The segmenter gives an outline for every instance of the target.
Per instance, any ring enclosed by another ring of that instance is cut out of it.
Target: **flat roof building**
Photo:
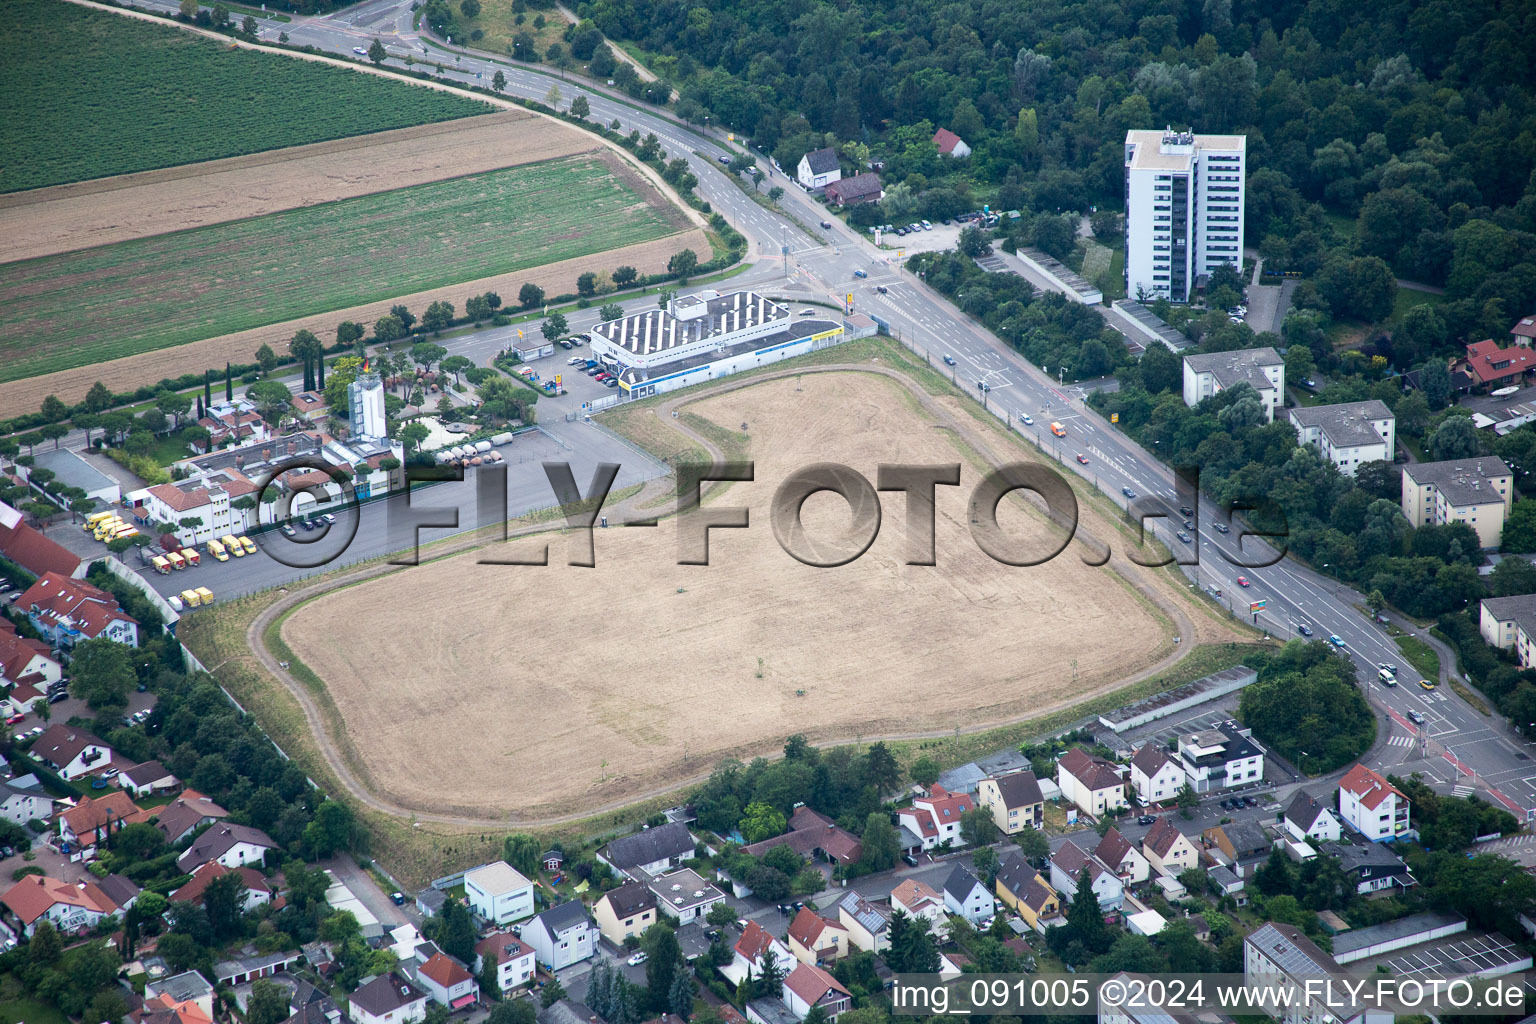
[[[708,352],[714,352],[776,331],[792,318],[788,308],[753,292],[739,291],[723,295],[709,291],[673,298],[665,309],[652,309],[595,325],[589,332],[594,350],[605,363],[608,356],[627,367],[651,369]]]
[[[1267,419],[1272,422],[1277,410],[1283,407],[1285,382],[1285,368],[1283,360],[1275,349],[1268,346],[1216,353],[1195,353],[1183,357],[1183,395],[1186,406],[1195,407],[1202,400],[1241,383],[1247,383],[1255,389],[1265,406]]]
[[[1229,265],[1240,270],[1244,243],[1244,215],[1246,136],[1239,135],[1203,135],[1170,129],[1128,131],[1124,142],[1126,295],[1143,303],[1160,297],[1187,303],[1194,289],[1218,266]]]
[[[1514,493],[1511,469],[1498,457],[1484,457],[1413,464],[1403,467],[1401,501],[1404,514],[1415,528],[1428,524],[1444,525],[1462,521],[1475,530],[1484,549],[1500,546],[1504,523],[1512,506]]]

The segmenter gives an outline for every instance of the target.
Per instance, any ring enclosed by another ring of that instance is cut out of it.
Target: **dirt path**
[[[285,687],[301,708],[318,749],[351,797],[375,811],[403,818],[466,827],[508,827],[509,817],[438,813],[405,806],[377,796],[352,767],[327,726],[329,712],[305,685],[283,669],[263,641],[268,629],[286,613],[319,595],[391,572],[396,566],[376,564],[320,580],[289,592],[259,613],[247,628],[247,643],[264,669]],[[938,401],[907,375],[892,369],[861,364],[832,364],[823,366],[780,370],[720,385],[704,394],[686,394],[657,405],[651,413],[717,459],[726,457],[718,446],[671,415],[683,406],[770,381],[809,374],[857,372],[879,374],[904,387],[924,413],[951,430],[984,457],[998,463],[1007,460],[998,439]],[[1027,714],[961,729],[962,733],[973,733],[1040,718],[1166,671],[1197,645],[1188,642],[1130,677],[1032,709]],[[700,772],[597,806],[586,807],[578,812],[532,819],[510,819],[516,827],[555,826],[610,812],[699,783],[709,773]],[[634,514],[655,514],[655,508],[640,512],[673,491],[671,477],[652,480],[638,493],[606,510],[610,517],[620,522]],[[1198,628],[1179,603],[1142,580],[1121,577],[1172,619],[1181,636],[1195,638]],[[432,549],[434,559],[481,546],[486,542],[474,534]],[[864,739],[913,740],[954,736],[953,728],[864,737]],[[551,531],[547,522],[509,531],[509,537]],[[1102,546],[1093,537],[1084,539],[1095,550]]]

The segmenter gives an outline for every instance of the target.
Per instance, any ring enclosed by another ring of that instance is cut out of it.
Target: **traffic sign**
[[[1112,413],[1111,420],[1112,424],[1118,424],[1118,413]]]

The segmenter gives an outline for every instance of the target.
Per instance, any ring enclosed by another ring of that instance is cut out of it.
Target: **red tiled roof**
[[[1080,748],[1074,747],[1061,756],[1058,762],[1059,766],[1092,791],[1098,791],[1123,785],[1123,781],[1114,765],[1104,759],[1089,755]]]
[[[172,902],[189,902],[200,900],[208,885],[214,880],[232,872],[216,861],[209,861],[194,871],[190,879],[168,897]],[[246,889],[260,893],[271,893],[271,887],[260,873],[254,869],[246,866],[240,866],[233,870],[243,878]]]
[[[29,611],[35,607],[40,618],[56,621],[68,617],[81,634],[89,638],[96,638],[112,623],[119,620],[137,624],[135,620],[120,608],[115,598],[91,584],[50,571],[46,573],[16,601],[17,606]]]
[[[439,952],[430,957],[418,970],[419,974],[438,984],[442,988],[447,989],[471,979],[471,975],[460,965],[445,954]]]
[[[34,658],[40,656],[58,666],[57,660],[53,658],[49,645],[41,641],[20,636],[9,619],[0,618],[0,679],[19,683]]]
[[[1532,369],[1536,369],[1536,352],[1529,348],[1518,346],[1503,349],[1495,340],[1488,339],[1467,345],[1467,369],[1477,381],[1483,383],[1510,378]],[[1493,364],[1508,361],[1508,365],[1497,368]]]
[[[92,880],[73,884],[41,875],[27,875],[8,890],[0,899],[24,925],[30,925],[57,903],[80,907],[103,914],[113,914],[118,908]]]
[[[1354,795],[1364,807],[1370,810],[1376,809],[1388,795],[1395,794],[1398,798],[1406,800],[1405,796],[1376,772],[1358,763],[1348,771],[1339,784],[1342,791],[1347,791]]]
[[[913,805],[929,808],[935,819],[942,822],[957,821],[961,814],[974,808],[974,800],[967,794],[951,794],[942,786],[936,784],[931,787],[928,796],[915,799]]]
[[[850,996],[849,991],[844,987],[829,973],[812,965],[802,963],[792,971],[783,984],[809,1005],[815,1005],[824,998],[830,989],[844,996]]]
[[[1155,776],[1169,760],[1167,755],[1156,743],[1146,743],[1136,751],[1135,755],[1132,759],[1132,765],[1150,778]]]
[[[764,929],[755,921],[749,920],[740,938],[734,947],[735,951],[748,960],[756,964],[773,941],[772,935]]]
[[[475,947],[476,953],[493,961],[498,965],[533,954],[534,950],[509,932],[494,932],[478,942]]]
[[[212,1024],[211,1018],[192,1000],[177,1002],[168,994],[163,993],[145,1001],[137,1012],[129,1016],[143,1024]]]
[[[94,843],[94,830],[105,825],[147,820],[148,815],[143,813],[126,792],[117,791],[98,798],[82,797],[76,806],[61,813],[58,818],[69,827],[71,832],[85,843]]]
[[[952,153],[956,145],[962,141],[960,137],[946,128],[940,128],[936,132],[932,140],[940,152],[947,155]]]
[[[52,572],[68,577],[78,569],[81,559],[67,549],[26,524],[15,511],[0,503],[0,554],[37,576]],[[14,524],[7,527],[6,521],[12,517],[7,512],[16,516]]]
[[[1119,870],[1122,862],[1134,846],[1115,828],[1111,826],[1095,849],[1094,855],[1112,868]]]
[[[824,918],[807,907],[801,909],[791,923],[788,932],[789,936],[806,948],[815,949],[823,932],[829,927],[842,931],[847,931],[840,923]]]
[[[943,899],[936,891],[922,882],[914,879],[906,879],[891,892],[891,900],[893,904],[899,904],[914,912],[920,911],[925,903],[932,903],[942,907]]]
[[[1166,856],[1182,833],[1171,823],[1167,817],[1160,817],[1144,838],[1144,845],[1157,854],[1159,858]]]

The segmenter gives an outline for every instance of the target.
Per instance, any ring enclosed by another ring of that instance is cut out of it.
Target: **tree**
[[[754,843],[782,834],[786,826],[786,820],[783,812],[768,804],[760,802],[754,802],[747,805],[743,812],[739,828],[743,836],[749,844]]]
[[[313,333],[307,330],[299,330],[290,342],[290,354],[303,365],[304,391],[314,390],[317,386],[313,366],[323,358],[323,345]]]
[[[255,18],[247,13],[242,20],[241,30],[245,35],[254,37],[257,33],[258,28],[258,24]],[[109,1019],[107,1018],[97,1018],[100,1019]]]
[[[611,276],[616,286],[623,287],[633,284],[637,280],[638,272],[632,265],[621,265],[612,272]]]
[[[499,93],[505,90],[507,82],[504,72],[498,69],[495,73],[492,80],[492,87],[495,92]]]
[[[938,764],[932,757],[924,755],[914,760],[909,773],[912,781],[926,790],[936,782],[940,773]]]
[[[432,342],[418,342],[411,347],[410,354],[411,359],[425,370],[430,371],[432,366],[447,356],[446,348]]]
[[[988,845],[996,841],[1000,833],[989,810],[978,807],[961,813],[960,832],[963,841],[969,845],[978,846]]]
[[[97,381],[90,388],[81,402],[90,413],[102,413],[112,406],[114,400],[112,392],[102,382]]]
[[[70,667],[70,693],[80,699],[84,699],[93,710],[116,710],[126,706],[128,693],[137,683],[137,678],[129,652],[131,648],[106,638],[81,640],[73,649]]]
[[[1025,828],[1013,835],[1014,842],[1026,859],[1038,866],[1050,852],[1049,842],[1044,833],[1032,828]]]
[[[541,325],[541,331],[545,338],[552,343],[568,332],[568,324],[565,317],[561,313],[557,312],[550,315]]]
[[[44,424],[38,432],[44,440],[53,440],[56,451],[58,449],[60,440],[69,433],[69,428],[65,423],[54,422]],[[41,470],[35,470],[32,475],[34,479]]]
[[[460,5],[460,10],[465,19],[472,20],[478,18],[481,12],[481,5],[480,0],[461,0]]]
[[[386,49],[380,40],[374,38],[368,50],[368,59],[376,66],[381,65],[388,56]],[[473,2],[473,0],[466,0],[466,2]]]
[[[439,331],[451,325],[454,315],[454,305],[445,301],[440,300],[431,303],[423,314],[422,325],[427,331]]]
[[[59,962],[63,952],[62,940],[51,921],[45,918],[37,923],[32,937],[26,948],[27,960],[31,965],[42,968],[49,967]]]
[[[957,250],[964,256],[973,260],[982,255],[988,245],[988,239],[986,233],[978,226],[972,224],[961,230],[957,243]]]
[[[1255,875],[1255,884],[1261,893],[1267,896],[1283,895],[1292,892],[1294,884],[1289,858],[1281,848],[1277,846],[1272,851],[1266,863],[1259,868]]]
[[[247,889],[243,878],[238,872],[228,872],[212,880],[204,889],[202,904],[215,937],[219,939],[229,939],[239,934],[243,927],[244,905]]]
[[[609,303],[600,307],[599,314],[600,318],[604,323],[622,318],[624,314],[622,307],[616,303]]]
[[[269,373],[277,367],[278,357],[270,345],[264,343],[255,351],[255,358],[262,373]]]
[[[1113,940],[1106,926],[1097,896],[1092,887],[1093,873],[1085,869],[1080,872],[1074,897],[1066,914],[1067,922],[1066,926],[1070,931],[1071,938],[1080,943],[1091,955],[1107,950]]]
[[[698,267],[698,259],[695,252],[690,248],[676,253],[669,259],[667,267],[669,272],[684,280]]]
[[[650,1004],[653,1009],[664,1012],[670,999],[674,978],[679,973],[678,966],[683,957],[674,931],[666,922],[657,922],[646,929],[641,938],[641,949],[647,954],[646,973]]]
[[[430,436],[430,429],[425,425],[415,420],[402,426],[399,430],[398,435],[402,441],[412,451],[419,450],[419,444]]]
[[[542,846],[537,837],[524,833],[518,833],[507,837],[504,841],[503,850],[503,858],[512,866],[525,875],[531,877],[537,873]]]
[[[597,282],[596,274],[591,272],[585,272],[578,276],[577,283],[577,290],[578,294],[584,297],[589,297],[595,294],[596,290]]]
[[[558,979],[553,977],[545,985],[541,992],[540,1003],[542,1008],[547,1009],[565,997],[565,992]]]
[[[1449,416],[1429,437],[1427,446],[1432,459],[1439,461],[1470,458],[1480,455],[1482,446],[1478,431],[1468,416]]]
[[[869,872],[885,871],[894,866],[900,853],[898,833],[885,811],[872,811],[868,816],[862,836],[862,851],[858,864]]]
[[[1449,403],[1452,388],[1452,384],[1448,368],[1443,359],[1430,359],[1419,367],[1419,385],[1428,403],[1431,410],[1437,411],[1445,408]]]
[[[351,847],[354,821],[350,808],[340,802],[327,798],[320,805],[303,834],[304,845],[314,859],[325,859]]]
[[[972,864],[978,876],[990,888],[997,872],[999,861],[996,851],[990,846],[977,846],[972,853]]]
[[[292,396],[287,385],[278,380],[264,380],[250,386],[246,392],[246,398],[254,405],[257,412],[263,419],[274,428],[278,427],[291,408],[290,404]]]
[[[706,915],[707,922],[712,926],[720,928],[732,923],[737,919],[737,912],[730,904],[723,901],[713,904]]]
[[[590,113],[590,108],[589,103],[585,94],[578,94],[572,101],[569,111],[573,116],[579,119],[584,119],[588,117]]]
[[[779,186],[775,186],[769,189],[768,195],[769,201],[777,203],[784,195],[784,189]]]
[[[1516,501],[1504,524],[1501,546],[1502,551],[1523,553],[1536,552],[1536,501]]]
[[[197,0],[180,0],[178,7],[179,17],[185,21],[191,21],[196,17],[199,7]]]
[[[541,304],[544,300],[544,290],[531,282],[522,284],[519,291],[519,301],[524,309],[531,309]]]
[[[899,973],[937,973],[939,969],[939,955],[930,933],[929,922],[923,918],[912,918],[898,909],[892,916],[890,924],[890,945],[885,954],[885,959],[892,970]]]
[[[173,418],[175,428],[180,428],[180,418],[188,412],[193,402],[192,396],[181,394],[171,391],[162,391],[156,397],[155,402],[156,408],[166,415]]]
[[[475,955],[476,929],[469,911],[458,899],[449,898],[438,916],[439,920],[436,931],[437,941],[443,952],[465,963],[472,963]]]

